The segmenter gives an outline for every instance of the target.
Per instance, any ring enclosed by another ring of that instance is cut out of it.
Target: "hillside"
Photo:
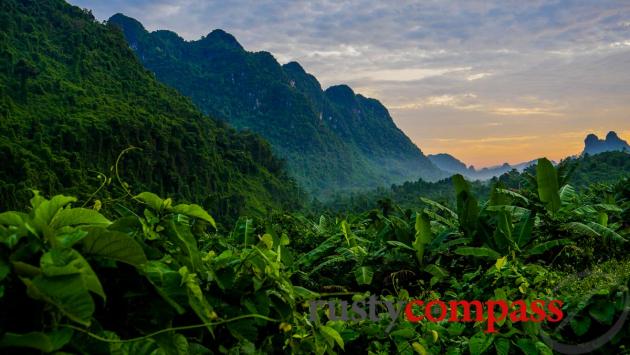
[[[38,189],[47,195],[61,192],[88,195],[100,186],[103,178],[99,173],[112,177],[111,167],[123,149],[133,146],[143,149],[128,152],[122,159],[116,172],[133,193],[147,188],[158,193],[202,204],[219,216],[235,217],[241,213],[262,213],[266,210],[295,204],[296,186],[286,175],[282,162],[274,157],[268,144],[253,134],[238,132],[202,114],[190,101],[159,82],[137,60],[117,27],[102,25],[88,12],[60,1],[30,2],[6,0],[0,6],[0,211],[24,203],[31,195],[28,189]],[[95,197],[105,197],[105,187]]]
[[[315,76],[308,74],[296,61],[281,66],[269,52],[247,52],[233,36],[221,30],[215,30],[197,41],[185,41],[173,32],[162,30],[149,33],[139,22],[120,13],[109,18],[109,23],[120,27],[132,48],[147,68],[156,74],[157,78],[189,97],[204,112],[225,120],[241,130],[251,130],[260,134],[270,142],[274,151],[287,160],[289,170],[307,190],[319,196],[343,189],[363,189],[421,178],[432,180],[443,175],[394,123],[386,108],[380,102],[356,94],[346,85],[333,86],[323,91]]]

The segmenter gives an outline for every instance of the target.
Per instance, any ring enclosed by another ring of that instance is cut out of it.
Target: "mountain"
[[[468,173],[474,170],[474,168],[470,168],[466,166],[467,165],[450,154],[444,153],[439,153],[432,155],[428,155],[428,157],[432,163],[442,170],[447,172],[456,174],[458,173],[463,175]]]
[[[432,155],[428,155],[428,157],[438,168],[451,174],[461,174],[472,180],[486,180],[494,177],[499,176],[512,170],[522,171],[526,168],[536,163],[536,160],[526,162],[514,165],[506,163],[497,166],[487,167],[478,170],[473,166],[466,167],[466,164],[449,154],[443,153]]]
[[[592,155],[608,151],[623,151],[630,152],[630,146],[626,141],[621,139],[615,131],[610,131],[606,136],[604,140],[598,138],[598,136],[594,134],[589,134],[585,139],[585,146],[582,154],[588,154]]]
[[[308,191],[320,195],[326,195],[342,189],[361,189],[421,178],[432,180],[443,175],[395,124],[387,110],[380,102],[355,93],[346,84],[323,89],[317,79],[305,71],[296,61],[280,65],[269,52],[247,52],[233,36],[221,30],[215,30],[197,41],[186,41],[171,31],[162,30],[149,33],[138,21],[117,13],[107,21],[121,28],[130,46],[148,69],[155,73],[157,79],[175,88],[188,97],[205,113],[225,120],[240,130],[250,130],[261,135],[270,142],[275,152],[287,161],[289,170]]]
[[[102,192],[120,186],[118,176],[135,194],[147,189],[159,194],[199,203],[218,216],[235,217],[241,213],[253,214],[276,208],[295,205],[296,185],[286,174],[282,161],[274,157],[268,143],[252,133],[240,133],[223,123],[204,115],[187,99],[158,81],[142,66],[117,27],[100,23],[87,11],[58,0],[40,1],[3,0],[0,6],[0,210],[23,204],[31,195],[29,188],[39,189],[47,195],[61,192],[80,195],[88,191],[100,192],[94,196],[109,201]],[[111,183],[99,188],[103,182],[99,172],[109,176],[114,174],[110,169],[121,152],[131,146],[142,149],[129,151],[119,162]],[[225,38],[225,46],[236,45]],[[223,42],[212,41],[214,47]]]

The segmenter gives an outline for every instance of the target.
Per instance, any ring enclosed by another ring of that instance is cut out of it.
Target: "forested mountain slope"
[[[240,129],[249,129],[264,136],[280,156],[287,159],[289,170],[308,191],[324,196],[335,190],[368,188],[422,178],[429,180],[444,176],[393,122],[386,108],[376,100],[357,95],[346,85],[331,87],[324,91],[315,77],[309,74],[295,61],[281,66],[269,52],[247,52],[233,36],[221,30],[215,30],[197,41],[185,41],[173,32],[162,30],[149,33],[139,22],[120,13],[110,18],[109,23],[122,27],[130,46],[149,70],[153,71],[158,79],[175,88],[192,100],[202,111],[225,120]]]
[[[110,168],[124,149],[132,145],[141,149],[128,152],[119,163],[119,177],[130,185],[130,191],[135,192],[146,189],[202,204],[219,216],[235,216],[241,213],[255,213],[292,204],[296,195],[296,185],[286,176],[282,162],[274,157],[268,144],[253,134],[238,132],[222,123],[203,115],[189,100],[159,82],[139,62],[117,27],[100,24],[90,13],[59,0],[41,1],[2,0],[0,8],[0,211],[22,203],[32,195],[26,190],[33,187],[47,194],[62,192],[82,194],[101,185],[98,172],[111,176]]]

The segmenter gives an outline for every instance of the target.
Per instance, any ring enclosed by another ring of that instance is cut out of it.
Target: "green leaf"
[[[232,239],[244,244],[244,248],[250,245],[255,242],[254,238],[252,237],[254,230],[253,226],[252,228],[253,221],[252,219],[243,217],[238,220],[230,237]]]
[[[323,325],[319,327],[320,332],[328,339],[332,342],[332,341],[336,342],[339,347],[343,350],[344,350],[344,343],[342,338],[338,332],[334,329],[330,327]]]
[[[517,341],[516,345],[522,350],[524,354],[529,355],[538,355],[538,349],[536,348],[536,344],[531,340],[526,338],[522,338]]]
[[[420,355],[427,355],[428,353],[425,347],[421,344],[417,342],[413,342],[412,345],[412,347],[415,352],[416,353]],[[452,355],[456,354],[460,354],[462,352],[454,352]],[[456,349],[456,351],[459,351],[459,349]],[[452,354],[450,352],[449,355],[451,355]]]
[[[398,247],[411,251],[415,251],[415,249],[402,242],[396,241],[387,241],[386,243],[390,245]]]
[[[43,300],[55,306],[65,315],[72,320],[86,326],[90,326],[91,318],[95,308],[93,300],[89,292],[81,275],[77,274],[58,276],[52,277],[38,276],[33,279],[21,278],[27,287],[27,293],[31,298]]]
[[[259,237],[260,240],[267,250],[271,250],[273,247],[273,236],[269,234],[265,233],[263,236]]]
[[[451,217],[449,218],[457,219],[458,217],[457,213],[456,213],[450,209],[439,203],[429,199],[420,196],[420,200],[426,204],[433,207],[438,210],[441,211],[445,212]]]
[[[39,223],[46,225],[50,224],[50,223],[53,218],[61,208],[72,202],[76,202],[78,200],[74,197],[71,197],[62,195],[58,195],[49,200],[43,199],[40,195],[39,197],[41,200],[38,206],[34,208],[34,219]]]
[[[512,238],[513,229],[512,220],[511,222],[512,217],[510,213],[506,211],[500,211],[497,216],[497,229],[495,230],[494,237],[495,244],[498,249],[504,252],[507,252],[509,246],[513,246],[515,244]]]
[[[353,245],[354,239],[354,237],[351,230],[349,225],[346,220],[342,220],[340,226],[342,232],[345,238],[348,245]]]
[[[429,264],[424,270],[424,271],[429,273],[434,276],[436,276],[442,278],[448,276],[448,271],[434,264]]]
[[[535,346],[537,350],[539,355],[553,355],[553,353],[552,351],[547,345],[540,341],[535,342]]]
[[[356,280],[359,285],[367,285],[371,284],[374,273],[374,271],[369,267],[365,266],[361,266],[354,271],[354,273]]]
[[[497,270],[500,270],[506,265],[507,261],[507,256],[504,256],[504,257],[497,259],[496,263],[495,264],[495,268],[496,266]]]
[[[182,279],[178,271],[175,271],[171,269],[164,263],[156,261],[150,261],[142,265],[142,268],[147,278],[166,302],[170,304],[179,314],[185,314],[185,309],[180,305],[186,303],[187,303],[187,296],[186,289],[181,287]]]
[[[573,243],[570,239],[557,239],[538,244],[527,250],[526,254],[530,256],[533,255],[537,255],[542,254],[551,249],[556,247]]]
[[[87,255],[93,255],[111,259],[129,264],[133,266],[138,267],[147,262],[147,258],[140,244],[131,237],[123,233],[115,231],[112,231],[102,228],[95,227],[86,229],[88,232],[88,236],[82,240],[83,252]]]
[[[518,200],[520,200],[524,205],[528,205],[529,204],[529,200],[525,197],[517,192],[511,190],[498,188],[496,190],[495,188],[495,193],[500,194],[506,195]]]
[[[590,327],[591,323],[591,318],[589,317],[583,317],[575,316],[577,317],[573,317],[570,321],[570,325],[573,331],[576,335],[581,336],[585,335],[588,331]]]
[[[588,226],[582,223],[578,222],[570,222],[562,224],[561,227],[562,230],[569,231],[579,235],[589,236],[596,237],[600,237],[599,233],[594,230]]]
[[[509,355],[510,343],[509,339],[503,338],[497,338],[494,342],[495,347],[497,355]]]
[[[179,268],[179,273],[186,288],[188,299],[188,303],[190,306],[203,323],[211,323],[216,316],[212,308],[206,299],[199,284],[196,274],[188,272],[186,267]],[[207,325],[208,330],[212,333],[213,331],[212,326]]]
[[[601,203],[603,204],[596,204],[591,206],[596,210],[600,212],[615,213],[619,213],[623,212],[623,208],[620,208],[620,207],[613,204],[607,204]]]
[[[138,200],[146,204],[147,205],[156,212],[161,210],[164,205],[164,200],[155,194],[150,192],[143,192],[133,197],[135,198],[134,199]]]
[[[469,340],[469,347],[471,355],[476,355],[484,353],[492,344],[495,336],[488,335],[481,331],[473,335]]]
[[[574,202],[576,202],[578,196],[575,190],[572,186],[567,184],[561,187],[559,193],[561,202],[564,204],[568,204]]]
[[[105,300],[106,297],[101,284],[97,276],[89,264],[80,253],[73,249],[53,249],[41,256],[40,263],[40,267],[44,275],[49,277],[78,274],[80,275],[87,289],[97,294]]]
[[[412,246],[416,252],[416,256],[419,264],[421,265],[423,264],[423,260],[425,248],[427,244],[431,243],[434,237],[433,233],[432,233],[429,219],[426,213],[422,212],[416,214],[415,228],[415,240]]]
[[[56,230],[62,227],[68,226],[85,225],[108,225],[112,223],[98,212],[92,209],[80,208],[68,208],[60,211],[56,214],[50,223],[51,229]]]
[[[608,225],[609,217],[607,213],[605,212],[599,212],[598,215],[598,221],[597,223],[605,227],[609,226]]]
[[[30,203],[33,210],[37,209],[43,202],[47,201],[47,199],[40,195],[38,190],[31,190],[32,194],[33,192],[33,196],[30,200]]]
[[[456,193],[457,203],[457,212],[460,226],[464,232],[466,236],[471,237],[477,229],[477,221],[479,213],[479,209],[477,200],[472,194],[470,185],[461,174],[455,174],[452,178]]]
[[[500,212],[506,212],[514,216],[521,216],[529,212],[529,210],[523,207],[516,206],[512,205],[491,205],[485,207],[485,211]]]
[[[216,223],[212,216],[209,215],[201,206],[194,204],[180,204],[172,208],[173,212],[182,214],[203,220],[209,223],[216,229],[217,228]]]
[[[197,244],[195,237],[192,233],[189,226],[179,223],[174,220],[170,220],[167,225],[167,234],[170,240],[179,246],[184,253],[188,257],[187,263],[191,270],[195,271],[199,269],[201,263],[201,259]]]
[[[52,331],[47,333],[39,332],[31,332],[22,334],[10,333],[5,333],[0,340],[0,348],[11,347],[31,348],[39,350],[43,352],[53,352],[60,349],[71,340],[73,333],[72,329],[66,328]]]
[[[461,323],[450,323],[450,324],[447,329],[448,332],[452,337],[456,337],[460,335],[464,332],[466,328],[465,324]]]
[[[391,332],[390,331],[389,336],[393,337],[397,337],[409,339],[416,337],[417,335],[416,331],[412,328],[403,328]]]
[[[250,344],[251,349],[250,351],[244,350],[243,353],[248,354],[255,354],[255,344],[252,343],[256,340],[258,334],[258,330],[255,323],[246,319],[242,320],[231,322],[227,324],[227,327],[232,336],[242,341],[247,344]]]
[[[501,255],[497,252],[487,247],[461,247],[455,250],[456,255],[457,254],[466,256],[485,257],[492,259],[498,259]]]
[[[558,212],[561,204],[558,182],[557,171],[549,160],[545,158],[540,158],[536,167],[536,175],[539,199],[545,204],[547,209],[552,213]]]
[[[615,313],[614,304],[611,302],[599,301],[589,306],[589,313],[593,318],[599,322],[607,325],[611,324]]]
[[[19,212],[11,211],[0,213],[0,225],[13,226],[22,226],[28,218],[28,215]]]
[[[292,286],[294,292],[298,299],[303,300],[311,300],[316,299],[320,297],[320,294],[312,291],[300,286]]]
[[[492,184],[490,196],[488,203],[491,206],[504,205],[508,205],[512,203],[512,199],[509,195],[501,193],[500,191],[505,186],[500,182],[496,182],[498,183]]]
[[[189,344],[185,336],[181,334],[170,332],[172,333],[161,334],[157,336],[152,337],[159,345],[164,354],[181,355],[187,355],[191,354]]]
[[[55,245],[62,248],[67,248],[71,247],[76,243],[86,237],[88,233],[81,229],[75,228],[71,228],[70,232],[56,234],[53,238],[55,239]]]
[[[603,238],[607,240],[612,241],[618,243],[624,243],[628,241],[613,230],[609,228],[594,222],[589,222],[587,227],[589,227]]]
[[[515,226],[514,235],[514,241],[519,248],[523,247],[530,241],[532,236],[532,232],[535,220],[535,214],[529,211],[524,215],[523,215],[519,223]]]

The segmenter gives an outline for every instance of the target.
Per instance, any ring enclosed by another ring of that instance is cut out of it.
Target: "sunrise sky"
[[[197,39],[218,27],[232,33],[246,49],[253,51],[265,50],[270,52],[282,63],[295,60],[319,79],[323,87],[343,83],[350,85],[358,93],[378,99],[386,105],[399,127],[426,153],[447,152],[468,163],[479,167],[504,163],[517,163],[542,156],[557,159],[581,152],[585,135],[592,132],[602,137],[610,130],[616,130],[622,139],[630,140],[630,1],[428,1],[416,2],[320,1],[311,3],[298,1],[213,1],[191,0],[151,1],[108,1],[70,0],[72,4],[91,9],[98,19],[103,20],[118,12],[137,18],[148,30],[169,29],[189,40]]]

